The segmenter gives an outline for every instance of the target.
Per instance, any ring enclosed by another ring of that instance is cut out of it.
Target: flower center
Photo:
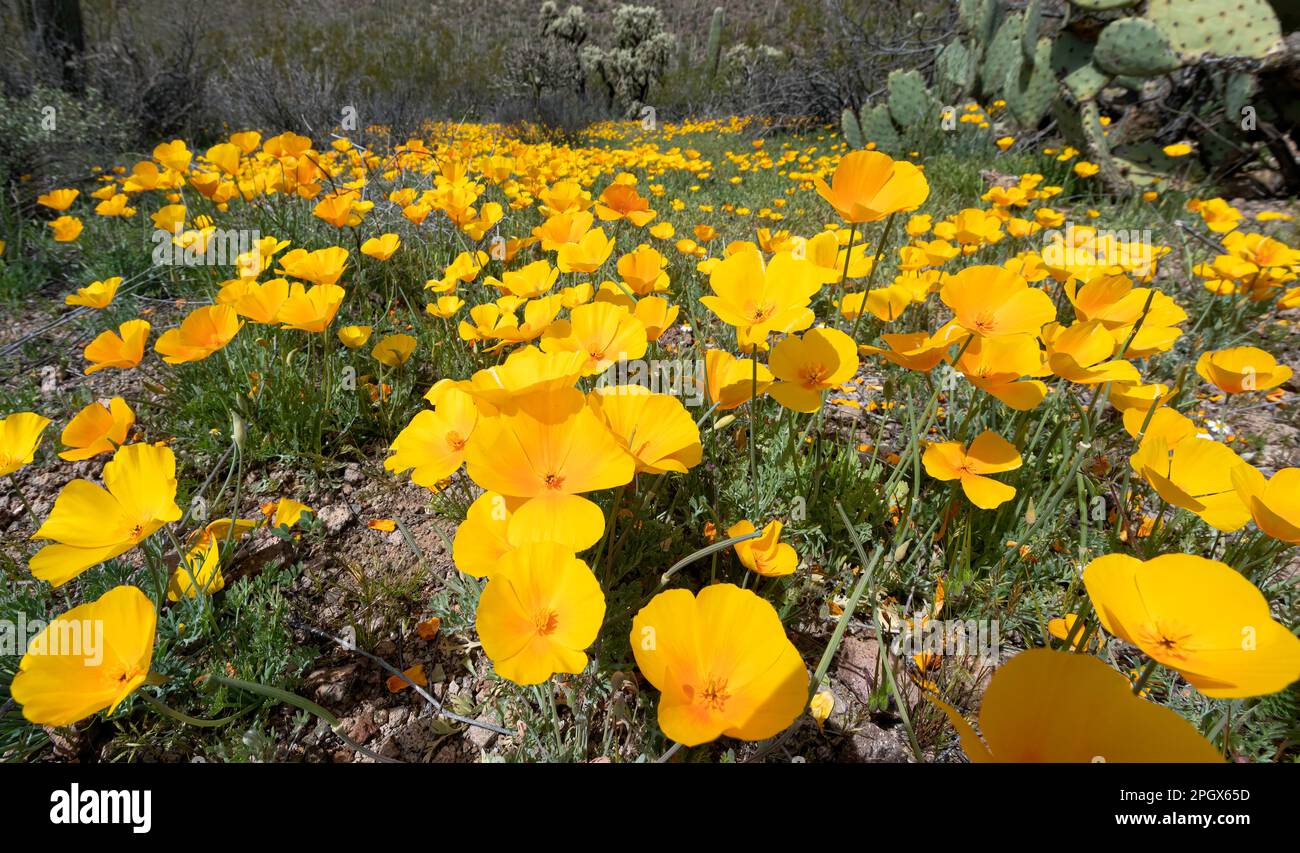
[[[549,473],[544,477],[544,483],[548,489],[559,491],[563,486],[564,482],[564,477],[555,473]]]
[[[700,693],[700,701],[715,711],[721,711],[727,704],[727,700],[731,698],[731,694],[727,692],[727,680],[723,678],[715,678],[709,675],[709,682]]]
[[[1190,654],[1187,643],[1193,635],[1188,630],[1179,624],[1158,619],[1139,629],[1138,638],[1142,646],[1150,649],[1153,655],[1162,660],[1172,659],[1183,660]]]
[[[547,636],[552,634],[556,631],[558,624],[558,615],[553,611],[548,610],[539,612],[534,616],[534,623],[538,636]]]
[[[752,306],[750,313],[750,318],[753,323],[761,323],[773,316],[776,312],[775,306],[766,304]]]
[[[445,439],[449,447],[455,451],[459,451],[463,450],[466,444],[466,439],[460,435],[457,431],[453,430],[447,433]]]
[[[973,322],[975,329],[981,333],[988,333],[993,331],[996,327],[996,318],[991,312],[985,311],[980,313],[975,317]]]
[[[830,370],[823,365],[818,364],[804,366],[800,371],[802,383],[805,388],[817,388],[822,386],[827,378],[830,374]]]

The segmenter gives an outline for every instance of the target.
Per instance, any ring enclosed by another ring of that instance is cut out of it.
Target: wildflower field
[[[0,754],[6,761],[617,762],[1294,762],[1300,759],[1300,426],[1296,414],[1300,245],[1292,198],[1230,202],[1190,172],[1196,139],[1165,145],[1169,178],[1117,194],[1088,154],[1051,135],[1018,132],[1003,98],[963,99],[946,114],[943,140],[889,153],[840,123],[750,116],[608,119],[563,136],[534,123],[424,122],[417,132],[229,128],[215,139],[164,138],[6,208],[0,245],[0,621]]]

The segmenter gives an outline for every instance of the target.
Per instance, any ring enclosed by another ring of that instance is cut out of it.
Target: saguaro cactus
[[[719,70],[722,53],[723,30],[725,25],[725,11],[723,7],[716,7],[712,16],[706,48],[706,70],[710,79],[716,78]]]

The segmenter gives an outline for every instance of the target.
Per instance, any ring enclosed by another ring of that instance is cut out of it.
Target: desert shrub
[[[56,88],[37,86],[24,95],[0,94],[0,181],[5,183],[29,176],[26,182],[35,187],[58,180],[80,178],[100,159],[123,149],[133,139],[133,124],[110,106],[99,91],[90,88],[81,97]]]

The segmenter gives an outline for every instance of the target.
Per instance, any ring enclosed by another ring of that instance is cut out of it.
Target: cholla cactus
[[[542,5],[540,13],[542,32],[544,36],[558,39],[569,44],[576,51],[588,38],[588,25],[583,7],[571,4],[562,15],[558,11],[557,5],[549,0]]]
[[[607,50],[591,47],[582,49],[581,62],[584,70],[597,76],[606,87],[610,102],[631,114],[637,113],[644,102],[650,89],[663,77],[676,44],[675,38],[665,30],[662,13],[654,7],[623,4],[614,13],[615,48]]]
[[[738,43],[727,50],[722,59],[722,69],[727,79],[733,84],[740,84],[753,79],[767,69],[775,67],[786,59],[786,53],[772,46],[764,44],[753,46]]]
[[[546,92],[569,89],[580,96],[584,93],[586,79],[581,60],[582,47],[588,36],[588,25],[584,10],[580,6],[571,5],[562,14],[554,0],[548,0],[539,7],[538,23],[539,37],[529,41],[497,82],[501,89],[515,93],[522,89],[529,90],[535,102]]]

